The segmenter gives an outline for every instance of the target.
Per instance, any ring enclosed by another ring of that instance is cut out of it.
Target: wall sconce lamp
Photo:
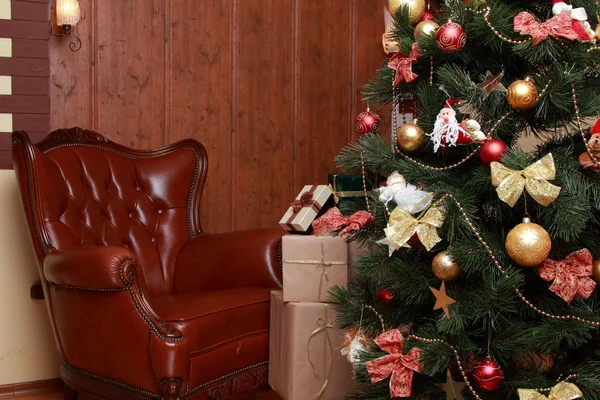
[[[53,6],[52,5],[53,1],[49,0],[49,33],[54,36],[71,36],[76,40],[68,45],[70,50],[75,52],[80,50],[82,46],[82,43],[79,37],[70,34],[72,29],[80,20],[81,15],[80,12],[80,6],[78,0],[56,0],[56,24],[61,27],[62,27],[63,33],[55,33],[53,28],[52,15]]]

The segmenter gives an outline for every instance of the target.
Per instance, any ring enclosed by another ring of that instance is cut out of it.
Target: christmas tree
[[[362,245],[366,253],[357,260],[348,289],[337,288],[329,294],[339,313],[337,321],[347,332],[346,347],[359,387],[354,399],[375,400],[403,397],[422,399],[476,398],[481,399],[600,399],[600,289],[595,287],[600,275],[600,126],[591,127],[600,109],[600,46],[596,45],[599,4],[596,0],[578,0],[570,4],[540,0],[450,0],[440,5],[419,0],[389,1],[393,25],[384,37],[384,46],[390,53],[375,78],[364,87],[364,100],[371,108],[392,104],[393,125],[391,142],[383,132],[369,132],[342,150],[336,161],[343,171],[362,173],[368,179],[374,173],[388,182],[365,201],[344,202],[344,214],[367,208],[376,219],[348,237]],[[520,137],[536,137],[540,145],[530,152],[520,148]],[[361,129],[369,128],[369,114],[361,116]],[[407,110],[414,110],[415,122],[404,119]]]

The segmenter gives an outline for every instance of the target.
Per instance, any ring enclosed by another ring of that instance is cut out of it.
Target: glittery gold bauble
[[[425,12],[426,6],[425,0],[389,0],[389,8],[391,13],[395,18],[397,10],[404,6],[408,6],[409,10],[409,17],[410,23],[415,24],[419,22]]]
[[[422,146],[425,140],[425,134],[422,128],[415,124],[407,123],[398,129],[396,137],[398,146],[402,149],[409,152],[417,150]]]
[[[551,238],[545,229],[539,225],[531,222],[528,218],[525,218],[522,223],[513,228],[508,234],[506,240],[506,250],[513,261],[520,265],[529,267],[538,265],[548,258],[551,248]]]
[[[414,36],[416,40],[417,40],[425,36],[427,36],[435,32],[439,27],[439,26],[435,21],[431,20],[426,20],[419,22],[415,28],[414,32]]]
[[[600,41],[600,22],[596,28],[595,33],[596,39]]]
[[[538,97],[538,93],[535,85],[526,79],[527,80],[519,80],[512,83],[509,87],[507,93],[507,100],[511,107],[516,110],[527,110],[533,107],[536,102]]]
[[[432,262],[432,269],[434,274],[438,279],[446,281],[452,281],[458,278],[462,272],[461,268],[458,263],[453,260],[446,251],[444,251],[437,254],[434,258]]]
[[[600,283],[600,260],[594,260],[593,263],[593,269],[592,278],[598,283]]]

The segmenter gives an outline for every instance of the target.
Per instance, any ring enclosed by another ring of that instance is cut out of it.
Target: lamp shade
[[[69,25],[74,26],[79,22],[80,18],[80,6],[78,0],[56,0],[56,4],[57,24],[62,26]]]

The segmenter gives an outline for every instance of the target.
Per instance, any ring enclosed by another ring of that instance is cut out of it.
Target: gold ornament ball
[[[595,282],[600,283],[600,259],[598,260],[594,260],[593,263],[593,270],[592,277]]]
[[[526,79],[527,80],[519,80],[512,83],[509,87],[507,93],[507,100],[511,107],[516,110],[527,110],[533,107],[536,102],[538,97],[538,93],[535,85]]]
[[[425,12],[426,8],[426,4],[425,0],[390,0],[389,7],[391,13],[395,18],[397,10],[403,7],[408,6],[409,10],[409,17],[410,23],[415,24],[419,22]]]
[[[426,20],[419,22],[415,28],[414,32],[414,36],[416,40],[417,40],[425,36],[427,36],[435,32],[439,27],[439,26],[435,21],[431,20]]]
[[[531,222],[527,217],[523,223],[516,226],[508,233],[505,246],[508,253],[512,260],[522,266],[530,267],[539,265],[548,258],[551,248],[551,238],[545,229],[541,226]]]
[[[600,41],[600,22],[596,28],[595,33],[596,39]]]
[[[444,251],[437,254],[434,258],[432,262],[432,269],[434,274],[438,279],[446,281],[453,281],[458,278],[461,274],[462,270],[458,263],[453,260],[446,251]]]
[[[425,140],[425,134],[422,128],[415,124],[411,123],[407,123],[398,129],[396,137],[398,146],[405,151],[410,152],[417,150],[422,146]]]

